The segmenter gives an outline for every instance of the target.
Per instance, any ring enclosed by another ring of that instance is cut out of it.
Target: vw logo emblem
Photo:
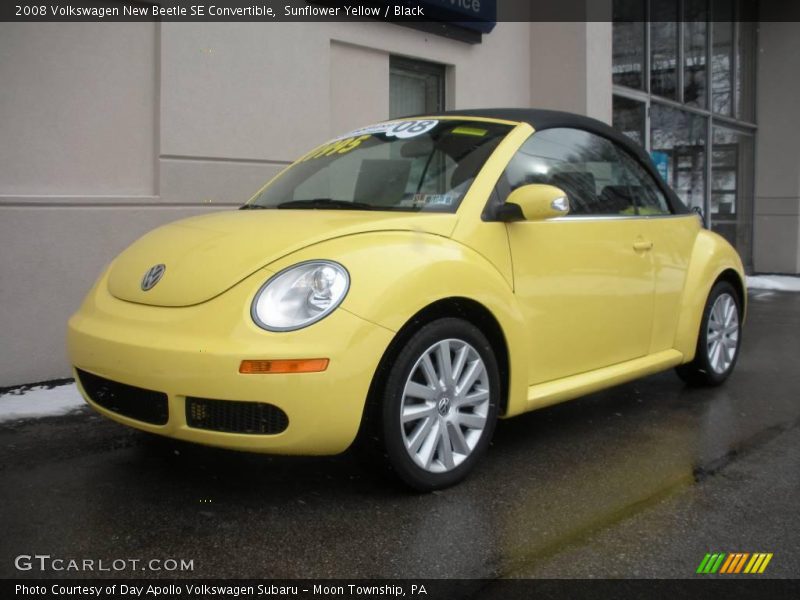
[[[145,274],[141,282],[141,289],[144,291],[148,291],[154,287],[162,278],[167,266],[163,264],[157,264],[150,268]]]

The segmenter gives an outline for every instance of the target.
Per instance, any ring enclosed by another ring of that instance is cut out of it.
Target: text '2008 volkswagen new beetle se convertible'
[[[713,385],[725,380],[736,365],[746,298],[743,269],[737,253],[724,239],[709,231],[664,183],[641,148],[598,120],[560,112],[519,109],[482,109],[395,120],[359,129],[310,151],[274,178],[238,211],[216,212],[160,227],[135,242],[111,263],[68,324],[69,353],[82,394],[99,413],[131,427],[192,442],[254,452],[318,455],[341,453],[358,439],[414,489],[430,490],[454,484],[468,473],[488,447],[498,417],[509,417],[673,367],[687,383]]]

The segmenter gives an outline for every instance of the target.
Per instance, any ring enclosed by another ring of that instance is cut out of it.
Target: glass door
[[[752,223],[754,183],[753,179],[754,151],[753,135],[729,128],[715,125],[713,129],[713,143],[711,171],[711,181],[710,220],[712,230],[723,236],[737,248],[746,266],[752,265]]]

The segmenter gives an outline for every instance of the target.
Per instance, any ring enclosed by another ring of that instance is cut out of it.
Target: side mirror
[[[504,205],[499,208],[497,216],[499,220],[508,222],[524,220],[535,221],[564,216],[569,213],[569,202],[566,193],[560,188],[545,184],[528,184],[517,188],[509,195]]]

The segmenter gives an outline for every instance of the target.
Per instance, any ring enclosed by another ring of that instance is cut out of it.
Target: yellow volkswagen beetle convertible
[[[742,264],[733,247],[702,224],[663,182],[642,149],[599,121],[561,112],[516,109],[451,112],[385,122],[353,131],[307,153],[259,190],[241,210],[217,212],[162,226],[138,240],[114,260],[69,322],[68,345],[77,383],[90,405],[104,416],[141,430],[203,444],[257,452],[318,455],[341,453],[359,439],[410,485],[422,491],[445,487],[462,479],[486,450],[499,417],[509,417],[673,367],[688,384],[719,384],[729,376],[737,360],[746,296]]]

